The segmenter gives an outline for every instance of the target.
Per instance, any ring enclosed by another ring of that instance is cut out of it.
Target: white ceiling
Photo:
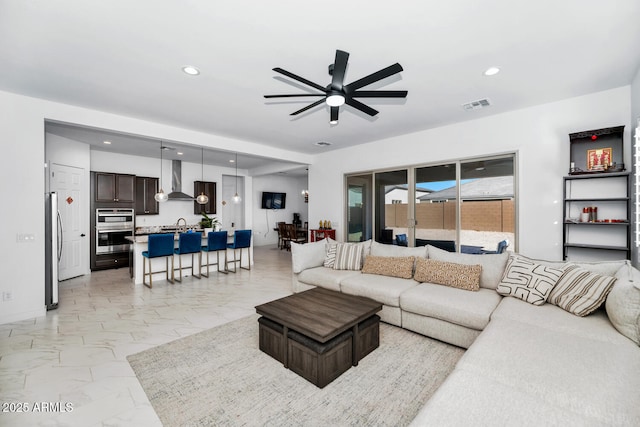
[[[628,85],[640,66],[640,0],[496,0],[398,1],[364,0],[309,2],[295,1],[118,0],[102,1],[70,0],[0,0],[0,90],[4,90],[240,139],[309,154],[335,149],[603,90]],[[299,93],[308,89],[271,70],[277,66],[322,85],[330,83],[327,67],[334,60],[336,48],[350,53],[346,84],[399,61],[405,71],[364,89],[408,89],[407,100],[365,99],[365,103],[381,112],[373,119],[347,106],[341,108],[339,125],[329,125],[328,107],[322,105],[293,118],[289,114],[316,99],[265,100],[263,94]],[[461,104],[484,98],[490,99],[492,106],[481,110],[464,111]],[[186,64],[198,67],[202,74],[192,78],[180,70]],[[485,77],[483,71],[493,65],[503,70],[497,76]],[[332,143],[329,148],[315,145],[319,140]]]

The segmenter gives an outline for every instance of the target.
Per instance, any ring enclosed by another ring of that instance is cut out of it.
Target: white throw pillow
[[[616,279],[615,277],[607,276],[594,273],[575,264],[568,264],[564,269],[564,273],[549,295],[548,302],[557,306],[577,316],[583,317],[588,315],[600,307],[604,302]]]
[[[505,272],[497,288],[497,292],[504,296],[513,296],[534,305],[543,305],[549,296],[553,288],[564,273],[564,270],[546,266],[537,263],[525,257],[516,255],[510,255]]]
[[[624,265],[614,276],[618,279],[613,286],[606,300],[605,306],[608,317],[615,328],[622,334],[640,346],[640,287],[640,271],[630,265]]]
[[[302,244],[298,244],[291,241],[292,265],[293,272],[297,274],[304,270],[311,268],[322,266],[326,255],[325,242],[324,241]]]

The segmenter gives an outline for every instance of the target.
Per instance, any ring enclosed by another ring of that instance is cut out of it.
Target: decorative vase
[[[210,232],[212,232],[215,230],[212,228],[204,228],[204,236],[208,236],[209,231]]]

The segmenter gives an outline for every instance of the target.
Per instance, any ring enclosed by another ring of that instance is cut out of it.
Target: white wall
[[[274,231],[277,222],[283,221],[287,223],[292,223],[293,217],[293,213],[300,213],[300,218],[303,223],[308,220],[308,206],[301,194],[303,189],[307,189],[308,185],[307,177],[300,178],[290,177],[279,175],[268,175],[253,178],[253,215],[254,221],[253,226],[254,246],[276,245],[278,241],[278,237],[277,231]],[[261,196],[263,191],[278,192],[286,193],[286,209],[274,210],[261,209]]]
[[[611,90],[438,128],[318,155],[309,169],[310,192],[313,196],[309,202],[310,222],[314,223],[321,219],[329,219],[337,230],[337,238],[344,241],[344,173],[445,161],[453,159],[511,152],[518,152],[519,220],[519,251],[528,256],[551,259],[562,259],[562,177],[569,172],[569,133],[626,124],[624,163],[629,164],[631,158],[629,128],[630,106],[630,86]]]
[[[314,157],[302,153],[292,152],[263,145],[147,121],[0,91],[0,139],[4,153],[0,158],[0,168],[3,172],[3,178],[0,182],[0,194],[11,196],[0,205],[0,257],[3,269],[3,277],[0,283],[0,324],[25,319],[34,318],[45,314],[44,295],[44,249],[45,155],[45,120],[50,120],[112,130],[155,138],[187,142],[193,144],[305,164],[310,164]],[[17,234],[34,234],[35,240],[24,243],[17,242]],[[251,194],[251,180],[246,180],[245,187],[246,194]],[[252,211],[248,211],[245,216],[248,224],[252,223]],[[1,295],[11,294],[12,299],[4,302]]]

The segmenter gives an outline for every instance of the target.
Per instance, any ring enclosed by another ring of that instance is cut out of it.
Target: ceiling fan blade
[[[312,108],[321,104],[325,102],[325,100],[323,99],[321,99],[302,108],[290,114],[292,116],[298,115],[299,114]]]
[[[345,92],[351,92],[355,91],[360,88],[366,86],[383,79],[403,71],[402,67],[399,63],[395,63],[395,64],[373,73],[360,79],[345,86],[344,87]]]
[[[345,101],[346,103],[347,104],[371,116],[374,116],[378,114],[378,111],[352,98],[348,97],[347,97]]]
[[[339,107],[331,107],[330,112],[330,121],[332,122],[336,122],[338,121],[339,111]]]
[[[331,85],[332,89],[337,90],[342,90],[348,60],[349,56],[349,53],[340,50],[336,50],[336,55],[332,75],[332,80]]]
[[[274,68],[273,67],[273,71],[277,72],[286,76],[290,78],[300,82],[324,92],[326,91],[326,88],[321,86],[302,77],[298,76],[283,69],[278,67]]]
[[[310,97],[321,96],[325,98],[326,94],[278,94],[276,95],[264,95],[264,98],[273,98],[292,97]]]
[[[406,98],[408,91],[400,90],[394,91],[390,90],[390,91],[379,90],[369,91],[364,90],[362,91],[356,91],[351,93],[352,97],[377,98]]]

